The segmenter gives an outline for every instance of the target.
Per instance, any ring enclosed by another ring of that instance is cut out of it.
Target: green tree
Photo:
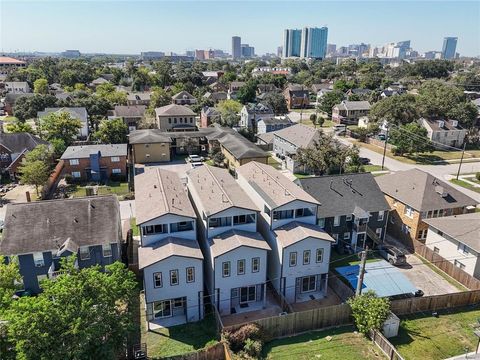
[[[464,102],[461,102],[451,109],[448,114],[451,119],[458,120],[461,125],[466,128],[470,129],[475,127],[476,120],[479,115],[478,109],[472,102],[468,101]]]
[[[54,96],[50,95],[35,94],[34,96],[26,97],[22,97],[17,100],[15,104],[14,111],[14,116],[18,118],[21,121],[25,121],[29,119],[36,118],[38,112],[42,111],[46,108],[55,106],[57,100]]]
[[[100,141],[105,144],[120,144],[127,143],[128,128],[121,118],[116,118],[118,119],[106,120],[101,122],[99,129],[95,134],[94,137]]]
[[[409,124],[393,127],[390,131],[389,139],[392,144],[395,145],[395,152],[400,155],[428,152],[432,152],[432,145],[427,136],[427,129],[416,123],[409,123]]]
[[[59,113],[52,113],[46,117],[42,118],[40,126],[42,134],[45,135],[47,140],[56,139],[61,139],[67,147],[73,142],[79,131],[82,127],[81,121],[72,117],[69,112],[61,112]]]
[[[225,158],[224,154],[220,151],[217,151],[214,155],[212,159],[213,160],[215,165],[219,166],[223,164],[225,159]]]
[[[48,81],[45,79],[36,79],[34,83],[34,93],[39,94],[48,94],[48,89],[49,91],[48,85]]]
[[[272,92],[266,94],[262,102],[263,103],[268,106],[273,110],[275,115],[283,115],[287,113],[288,113],[288,109],[287,104],[285,97],[280,93]]]
[[[34,161],[22,163],[19,168],[20,178],[21,183],[35,186],[37,196],[39,196],[39,187],[45,184],[48,179],[50,175],[50,170],[48,166],[45,162],[38,160]]]
[[[34,134],[36,133],[34,131],[30,124],[18,121],[15,122],[9,123],[6,126],[7,131],[10,133],[25,133],[23,132]]]
[[[132,314],[130,313],[136,292],[135,275],[118,262],[107,266],[104,272],[99,266],[76,270],[72,262],[76,259],[72,257],[61,264],[65,272],[53,281],[43,281],[41,285],[43,292],[36,297],[23,297],[13,303],[7,313],[8,327],[8,337],[15,345],[18,358],[43,360],[52,359],[116,359],[123,353],[127,333],[132,330]]]
[[[156,87],[152,90],[149,108],[150,112],[154,112],[154,109],[160,107],[168,105],[172,102],[172,98],[170,94],[162,88]]]
[[[333,86],[334,89],[337,90],[344,92],[355,87],[355,82],[353,81],[348,81],[344,79],[340,79],[335,82]]]
[[[419,116],[416,105],[415,96],[407,94],[401,94],[403,95],[390,96],[379,101],[372,106],[369,113],[369,118],[377,123],[385,120],[389,123],[400,125],[410,123],[417,120]]]
[[[249,80],[246,84],[239,89],[237,93],[237,98],[240,103],[245,104],[255,101],[256,97],[257,82],[254,80]]]
[[[116,91],[114,85],[110,83],[105,83],[96,87],[96,95],[101,98],[106,99],[110,104],[115,105],[126,105],[127,99],[127,93],[123,91]]]
[[[8,263],[5,260],[4,256],[0,255],[0,319],[2,319],[3,312],[8,308],[12,301],[12,297],[17,289],[16,282],[21,282],[21,275],[20,277],[18,262],[10,260]]]
[[[359,296],[353,297],[347,300],[347,302],[350,306],[352,310],[352,314],[357,328],[360,332],[366,335],[372,330],[378,330],[382,328],[383,324],[389,315],[390,313],[390,303],[388,298],[383,298],[377,297],[374,291],[370,290]]]
[[[232,127],[236,125],[240,119],[239,115],[238,115],[242,108],[242,104],[237,101],[229,99],[222,101],[217,104],[216,108],[219,112],[221,116],[221,124],[225,126]]]
[[[416,98],[419,110],[421,116],[428,118],[437,118],[444,119],[449,117],[451,111],[460,103],[465,101],[463,91],[456,87],[439,80],[431,80],[423,83],[419,90],[419,94]]]
[[[335,90],[328,92],[322,96],[318,106],[318,110],[327,113],[330,118],[332,114],[332,109],[334,105],[338,104],[343,100],[344,96],[343,92],[339,90]]]

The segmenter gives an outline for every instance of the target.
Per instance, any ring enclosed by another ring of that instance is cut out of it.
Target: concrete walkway
[[[475,359],[480,359],[480,354],[476,354],[475,352],[471,352],[467,354],[464,354],[456,356],[446,359],[444,360],[459,360],[470,359],[468,360]]]

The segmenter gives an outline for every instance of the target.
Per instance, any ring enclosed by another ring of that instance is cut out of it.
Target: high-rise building
[[[232,58],[235,59],[239,59],[241,56],[241,37],[237,36],[233,36],[232,39]]]
[[[456,49],[458,37],[445,37],[443,43],[442,54],[442,58],[445,59],[454,59],[456,54]]]
[[[328,28],[324,27],[320,28],[313,28],[305,27],[302,32],[301,43],[301,58],[311,58],[324,59],[326,55],[327,49],[327,42]]]
[[[283,58],[294,57],[300,57],[301,53],[301,49],[302,31],[301,29],[286,29],[284,32]]]
[[[283,53],[283,46],[278,46],[277,49],[277,55],[278,57],[282,57]]]
[[[250,44],[241,44],[241,56],[245,58],[252,58],[254,55],[254,47],[250,46],[248,45]]]
[[[336,50],[336,44],[327,44],[327,55],[330,54],[330,55],[335,54]]]

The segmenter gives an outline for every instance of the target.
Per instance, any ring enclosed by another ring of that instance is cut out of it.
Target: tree
[[[48,94],[48,89],[49,91],[48,85],[48,81],[45,79],[36,79],[34,83],[34,93],[39,94]]]
[[[99,140],[105,144],[118,144],[127,143],[128,127],[120,117],[116,119],[108,120],[101,122],[99,129],[95,134],[94,137]]]
[[[384,120],[392,124],[400,125],[410,123],[417,120],[419,115],[418,114],[414,95],[404,94],[387,97],[379,101],[372,106],[369,113],[369,118],[376,122],[380,122]]]
[[[7,123],[6,128],[9,133],[22,133],[26,132],[28,133],[35,134],[34,130],[33,129],[30,124],[21,122],[19,121],[15,121],[17,122]]]
[[[309,118],[312,123],[313,124],[314,124],[315,129],[317,125],[317,115],[315,114],[311,114]]]
[[[99,266],[77,270],[74,266],[75,256],[61,262],[65,273],[57,277],[55,281],[42,281],[41,286],[43,291],[37,297],[22,297],[11,305],[6,315],[8,322],[8,337],[15,345],[18,359],[37,359],[41,360],[54,359],[115,359],[123,352],[127,334],[133,329],[131,309],[136,293],[135,275],[118,262],[106,266],[103,272]]]
[[[15,104],[14,111],[14,116],[18,118],[21,121],[25,121],[29,119],[36,118],[38,112],[46,109],[44,108],[55,106],[57,100],[54,96],[50,95],[35,94],[34,96],[26,97],[22,97],[17,100]]]
[[[67,147],[73,142],[79,131],[82,127],[81,121],[72,117],[69,112],[61,112],[59,113],[52,113],[47,116],[43,118],[40,125],[41,131],[46,136],[47,140],[56,139],[61,139]]]
[[[240,117],[238,115],[242,108],[242,104],[237,101],[229,99],[222,101],[217,104],[216,108],[219,112],[221,116],[221,124],[225,126],[231,127],[235,126],[238,122]]]
[[[458,120],[460,124],[464,127],[468,129],[474,128],[479,113],[476,106],[470,101],[461,102],[451,109],[448,114],[451,119]]]
[[[465,102],[463,91],[456,87],[439,80],[430,80],[423,83],[419,90],[419,94],[417,97],[417,102],[419,110],[421,116],[434,119],[444,119],[448,118],[452,110],[460,103]]]
[[[19,272],[18,262],[12,260],[11,258],[8,264],[5,260],[4,256],[0,255],[0,319],[2,319],[3,311],[6,310],[12,301],[12,297],[17,289],[16,282],[21,282],[21,276]]]
[[[332,109],[334,105],[338,104],[343,100],[344,96],[343,92],[339,90],[333,90],[323,95],[318,106],[318,110],[327,113],[330,118],[332,114]]]
[[[35,187],[37,196],[39,196],[39,187],[45,184],[48,179],[50,175],[50,170],[46,163],[37,159],[36,161],[22,163],[19,168],[20,178],[20,182],[24,184],[34,185]]]
[[[153,109],[164,106],[168,105],[172,102],[172,98],[170,94],[167,93],[163,88],[155,87],[152,92],[151,94],[150,103],[150,108]]]
[[[225,158],[224,154],[220,151],[217,151],[214,155],[212,159],[215,165],[219,166],[223,164],[225,159]]]
[[[317,116],[315,126],[323,127],[324,121],[325,123],[325,118],[322,116]]]
[[[342,79],[340,79],[335,82],[333,86],[334,89],[337,90],[344,92],[355,87],[355,85],[354,81],[349,81]]]
[[[380,330],[390,313],[390,303],[388,298],[383,298],[377,297],[374,291],[370,290],[362,294],[348,299],[347,302],[350,306],[352,310],[352,314],[357,328],[360,332],[366,335],[372,330]]]
[[[114,85],[110,83],[104,83],[96,87],[96,95],[101,98],[105,99],[112,105],[126,105],[127,101],[127,93],[123,91],[116,91]]]
[[[283,115],[287,113],[288,113],[288,109],[286,100],[282,93],[271,92],[266,94],[262,102],[262,103],[269,106],[273,111],[275,115]]]
[[[428,152],[432,152],[432,145],[427,136],[427,129],[416,123],[409,123],[409,124],[398,126],[392,128],[389,135],[390,141],[395,147],[395,152],[400,155]]]
[[[240,103],[245,104],[252,102],[254,102],[256,98],[256,94],[257,82],[254,80],[249,80],[246,84],[239,89],[237,93],[237,98]]]

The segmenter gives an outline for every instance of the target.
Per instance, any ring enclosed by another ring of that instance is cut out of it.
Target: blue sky
[[[54,0],[48,1],[0,0],[0,51],[62,51],[66,49],[78,49],[82,52],[137,53],[144,51],[168,51],[183,52],[188,49],[219,48],[230,52],[231,36],[238,35],[242,37],[242,43],[248,43],[256,48],[256,53],[275,52],[277,47],[282,44],[283,29],[291,27],[316,26],[328,25],[329,30],[328,42],[343,45],[362,42],[378,45],[394,41],[411,40],[414,48],[420,51],[441,50],[443,36],[455,36],[459,38],[457,49],[462,55],[480,56],[480,1],[461,2],[433,1],[352,1],[229,1],[96,1]]]

